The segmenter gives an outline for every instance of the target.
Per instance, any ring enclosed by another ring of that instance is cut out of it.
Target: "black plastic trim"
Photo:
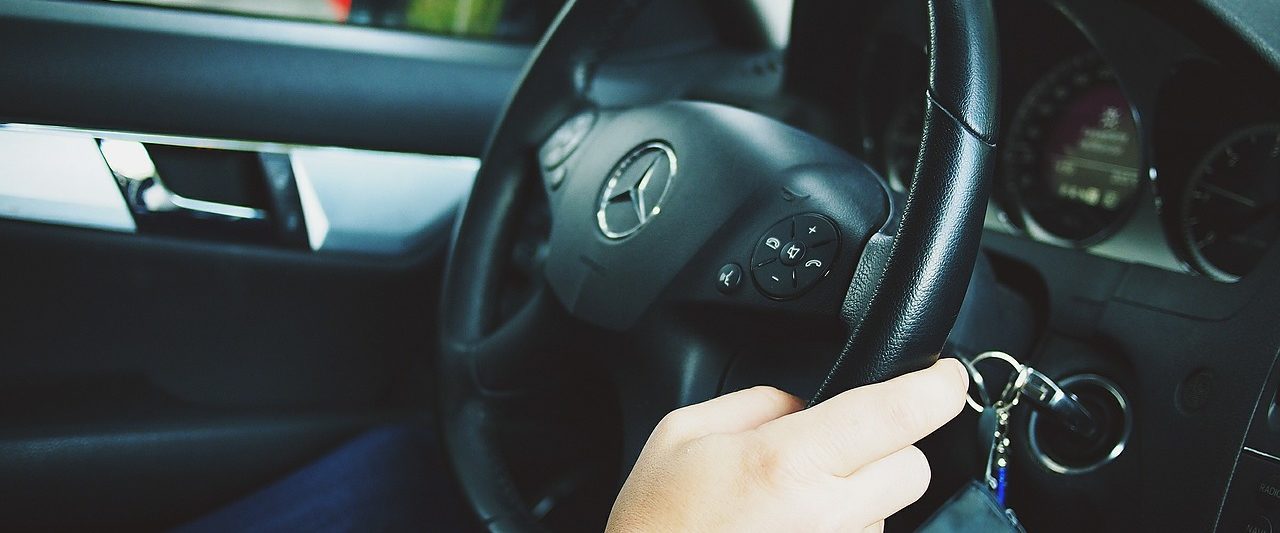
[[[531,50],[529,46],[477,41],[370,28],[180,11],[131,5],[44,1],[0,3],[0,71],[7,82],[0,87],[0,120],[124,130],[442,154],[479,155],[502,106]]]

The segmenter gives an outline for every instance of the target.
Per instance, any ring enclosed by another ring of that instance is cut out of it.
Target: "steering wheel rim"
[[[509,355],[536,332],[557,327],[566,316],[544,287],[514,317],[497,325],[499,293],[522,199],[527,190],[537,148],[568,117],[592,106],[588,96],[595,71],[648,1],[609,2],[592,0],[569,0],[528,63],[489,143],[471,194],[459,216],[444,284],[441,319],[442,350],[438,361],[440,422],[449,457],[463,492],[481,521],[490,531],[533,531],[541,529],[507,471],[496,442],[492,398],[508,378],[524,368]],[[998,109],[998,71],[993,9],[989,0],[929,0],[929,83],[925,98],[925,131],[914,177],[899,220],[889,220],[866,241],[839,311],[849,335],[810,403],[817,403],[849,388],[876,382],[927,366],[935,360],[959,310],[978,249],[989,186]]]

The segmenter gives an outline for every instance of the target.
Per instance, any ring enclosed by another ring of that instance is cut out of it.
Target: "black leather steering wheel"
[[[997,53],[993,10],[989,0],[929,0],[929,86],[924,98],[925,129],[914,178],[906,199],[895,198],[867,166],[840,149],[765,116],[724,105],[685,101],[602,107],[593,98],[594,73],[648,1],[570,0],[538,47],[493,136],[456,230],[443,293],[439,410],[447,450],[464,493],[485,525],[492,531],[531,531],[540,527],[519,494],[497,449],[494,403],[571,338],[625,338],[625,345],[645,345],[625,355],[599,354],[626,360],[633,377],[618,380],[629,458],[664,412],[718,394],[722,362],[705,356],[743,329],[724,327],[720,316],[761,316],[842,320],[846,339],[812,398],[814,404],[845,390],[925,367],[935,361],[959,310],[976,257],[987,201],[997,119]],[[512,252],[533,194],[548,206],[550,224],[544,266],[535,273],[532,294],[514,313],[499,309]]]

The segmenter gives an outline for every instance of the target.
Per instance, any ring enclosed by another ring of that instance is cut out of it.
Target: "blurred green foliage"
[[[502,14],[505,0],[410,0],[406,15],[407,25],[411,28],[436,33],[466,36],[478,36],[485,37],[494,35]]]

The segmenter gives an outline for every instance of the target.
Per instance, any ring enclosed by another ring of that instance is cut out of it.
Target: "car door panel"
[[[364,429],[387,423],[430,423],[438,291],[455,206],[465,194],[484,141],[530,49],[530,45],[484,42],[367,28],[260,19],[106,3],[0,1],[0,124],[32,124],[83,137],[76,146],[91,150],[104,139],[286,154],[298,179],[309,231],[323,218],[327,233],[300,246],[149,231],[145,224],[107,231],[0,218],[0,419],[0,523],[19,528],[166,527],[213,509],[301,466]]]

